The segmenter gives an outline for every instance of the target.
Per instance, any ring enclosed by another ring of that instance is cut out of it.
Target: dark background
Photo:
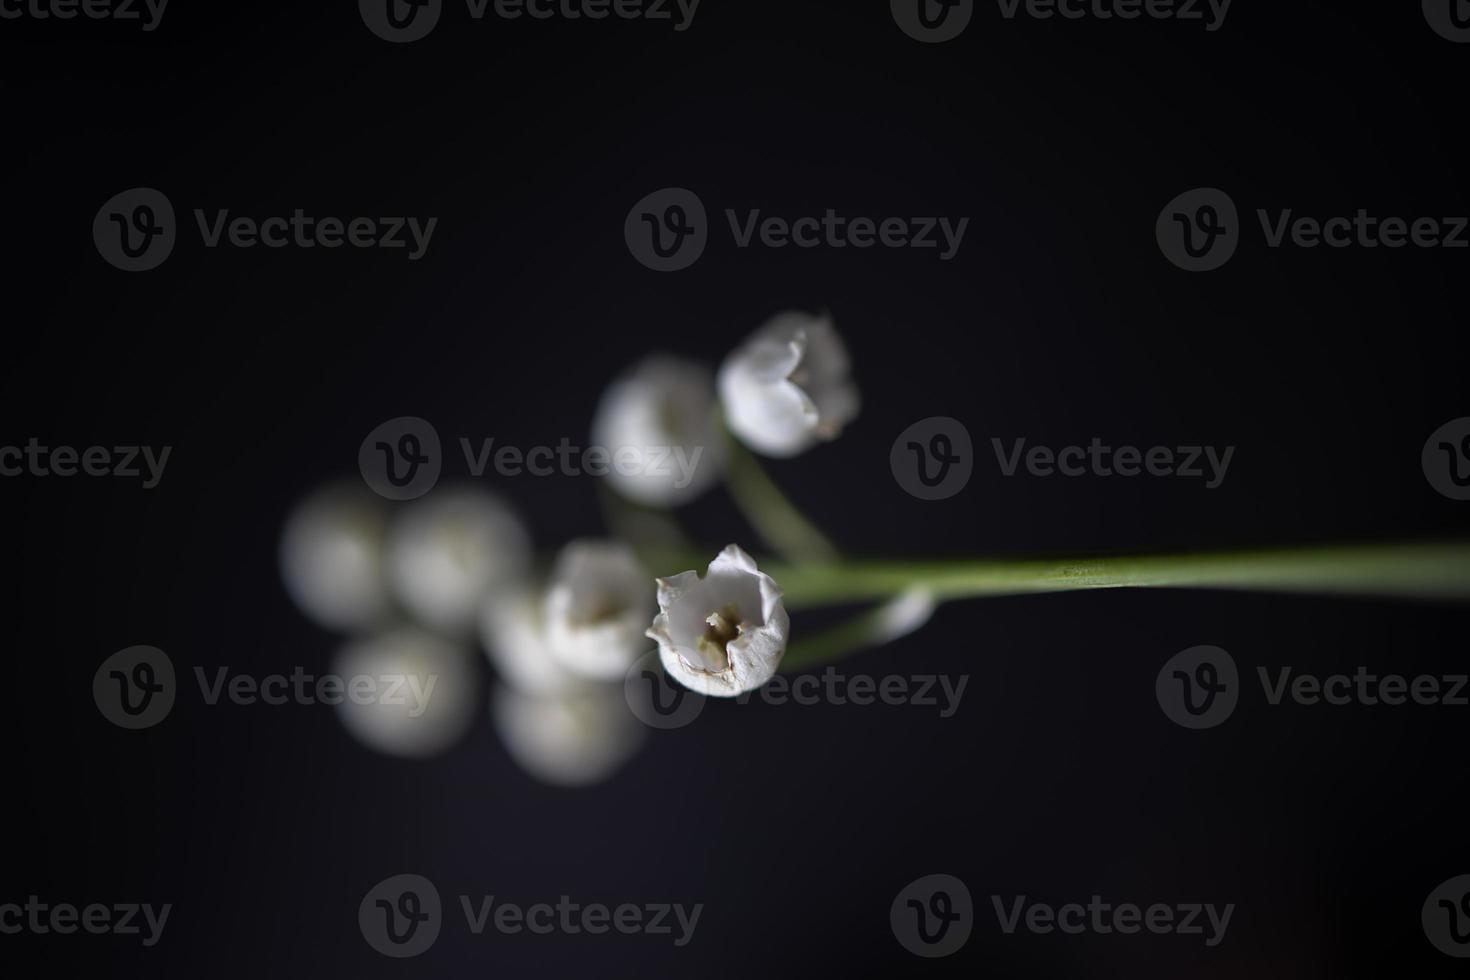
[[[542,787],[511,764],[483,716],[464,743],[431,763],[388,760],[355,743],[327,709],[206,707],[187,697],[156,730],[115,730],[91,704],[90,678],[103,657],[133,643],[163,647],[179,669],[324,670],[339,639],[310,625],[281,590],[275,548],[290,504],[323,480],[352,473],[362,435],[394,415],[428,417],[445,439],[492,437],[522,445],[584,440],[601,387],[646,351],[663,348],[715,363],[764,318],[785,308],[831,309],[854,354],[864,413],[839,441],[772,470],[848,550],[877,555],[1053,554],[1461,535],[1467,511],[1427,486],[1418,453],[1431,430],[1466,412],[1461,351],[1466,252],[1266,249],[1252,217],[1257,206],[1306,214],[1465,215],[1462,85],[1470,52],[1431,33],[1415,3],[1369,8],[1236,1],[1221,31],[1173,21],[1004,21],[989,4],[957,41],[922,46],[899,32],[884,3],[703,1],[690,31],[639,21],[472,22],[454,2],[426,41],[394,47],[367,32],[353,3],[274,5],[172,2],[158,32],[120,23],[0,21],[4,126],[6,353],[0,371],[0,444],[174,446],[161,487],[103,479],[3,479],[11,681],[0,901],[175,903],[159,948],[118,937],[0,937],[7,975],[91,968],[166,976],[668,975],[955,974],[1019,977],[1438,977],[1464,972],[1424,940],[1418,909],[1434,885],[1470,870],[1463,815],[1465,708],[1265,708],[1257,687],[1224,727],[1186,733],[1157,709],[1153,676],[1178,649],[1218,643],[1243,670],[1463,672],[1464,609],[1384,602],[1175,592],[1047,596],[947,605],[924,632],[848,663],[856,671],[971,675],[958,716],[915,707],[712,707],[690,728],[659,735],[606,785],[573,792]],[[403,870],[428,875],[451,905],[461,892],[515,901],[704,902],[695,942],[678,950],[663,936],[470,936],[452,913],[437,946],[416,961],[383,960],[358,935],[356,905],[371,884]],[[90,240],[93,214],[114,193],[139,185],[162,189],[189,224],[193,207],[247,214],[439,216],[426,259],[370,250],[205,250],[191,226],[163,268],[131,276],[105,265]],[[991,436],[1060,445],[1099,436],[1114,444],[1238,446],[1222,489],[1187,480],[999,479],[986,456]],[[971,217],[957,260],[924,251],[734,249],[723,208],[776,213]],[[1227,938],[1001,935],[988,895],[1085,902],[1094,893],[1118,901],[1237,903]],[[624,214],[644,194],[673,184],[698,192],[718,223],[709,251],[691,270],[660,276],[634,263],[621,238]],[[1197,185],[1227,189],[1253,230],[1223,270],[1190,276],[1162,259],[1152,229],[1164,202]],[[904,494],[888,472],[888,445],[908,423],[942,413],[964,421],[982,452],[976,478],[959,498],[926,504]],[[952,959],[915,960],[890,935],[887,906],[906,882],[937,871],[960,876],[977,898],[976,934]],[[592,480],[520,478],[497,483],[527,514],[543,551],[601,528]],[[710,547],[754,540],[720,491],[683,515]]]

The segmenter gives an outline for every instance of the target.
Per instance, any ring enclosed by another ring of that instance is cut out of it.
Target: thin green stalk
[[[809,563],[823,565],[835,563],[838,557],[838,550],[814,525],[810,523],[772,480],[758,460],[734,438],[730,438],[726,483],[737,505],[759,535],[788,561],[803,565]]]
[[[929,562],[851,561],[783,566],[763,563],[761,567],[781,585],[789,607],[814,606],[886,598],[913,587],[929,589],[937,600],[1110,588],[1181,588],[1362,595],[1428,600],[1470,600],[1470,543],[1455,542],[1276,549],[1216,553],[1115,557]]]

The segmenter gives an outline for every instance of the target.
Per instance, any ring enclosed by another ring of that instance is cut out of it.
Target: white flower
[[[388,546],[389,578],[397,598],[422,624],[449,634],[471,629],[485,602],[501,590],[516,589],[530,562],[530,536],[516,515],[497,497],[476,487],[442,489],[406,506],[390,527]]]
[[[657,582],[660,611],[646,635],[659,643],[662,665],[674,679],[704,695],[733,696],[758,688],[773,676],[786,649],[790,620],[781,600],[783,595],[773,578],[759,571],[751,557],[732,543],[711,562],[705,576],[691,570]]]
[[[479,683],[469,651],[452,642],[414,628],[400,628],[384,634],[351,642],[335,656],[331,672],[343,681],[336,712],[345,727],[359,742],[383,754],[420,759],[438,754],[456,744],[473,725],[479,700]]]
[[[651,577],[629,547],[619,541],[577,541],[566,546],[558,557],[545,598],[546,639],[552,653],[562,665],[578,675],[603,680],[619,680],[646,647],[642,634],[649,614],[648,587]]]
[[[383,566],[386,509],[383,501],[361,486],[341,485],[317,491],[296,507],[287,522],[280,545],[281,572],[285,589],[299,608],[322,627],[342,631],[367,630],[384,621],[391,606]]]
[[[552,654],[546,633],[545,600],[541,593],[528,590],[496,598],[485,604],[480,621],[480,635],[483,647],[502,678],[517,690],[542,694],[561,691],[579,682],[580,678],[573,674]]]
[[[829,316],[815,317],[799,312],[787,312],[774,317],[723,362],[719,376],[719,390],[728,426],[745,443],[758,452],[778,458],[800,454],[819,440],[833,440],[858,413],[860,396],[850,378],[850,360]]]
[[[608,477],[613,488],[630,499],[645,506],[668,507],[692,500],[716,482],[724,467],[725,445],[715,406],[713,378],[705,367],[665,355],[650,356],[614,382],[602,396],[593,424],[593,443],[611,454]]]
[[[936,599],[931,591],[922,587],[911,587],[880,606],[875,612],[874,631],[870,642],[874,645],[886,644],[917,631],[929,622],[937,606]]]
[[[503,685],[494,692],[491,717],[509,754],[521,768],[544,783],[561,786],[583,786],[606,778],[633,755],[645,733],[623,701],[621,686],[581,683],[561,692],[529,693]]]

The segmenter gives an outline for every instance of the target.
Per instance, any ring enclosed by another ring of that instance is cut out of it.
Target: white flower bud
[[[645,732],[624,703],[621,686],[582,682],[560,692],[530,693],[503,686],[496,689],[492,702],[492,720],[510,756],[521,768],[540,781],[557,786],[585,786],[605,779],[636,753]]]
[[[782,603],[782,592],[771,577],[759,571],[753,559],[733,543],[712,560],[703,576],[692,570],[658,581],[659,612],[646,635],[659,643],[662,666],[676,680],[700,694],[731,697],[757,688],[773,676],[786,649],[789,633],[789,617]]]
[[[530,534],[513,511],[497,497],[476,487],[443,488],[406,506],[391,524],[388,543],[389,577],[396,597],[415,618],[432,629],[454,634],[472,629],[484,604],[499,592],[516,589],[530,562]]]
[[[794,457],[820,440],[832,440],[859,412],[859,394],[851,380],[849,355],[829,316],[816,317],[790,311],[774,317],[726,359],[719,372],[719,390],[728,427],[751,449],[772,457]]]
[[[336,710],[343,725],[360,743],[387,755],[410,758],[425,758],[440,754],[456,744],[473,725],[479,702],[480,683],[470,652],[455,643],[414,628],[403,627],[379,635],[352,641],[336,654],[331,670],[346,686]]]
[[[593,443],[611,453],[608,476],[611,485],[630,500],[651,507],[668,507],[691,501],[715,483],[724,469],[725,445],[715,406],[713,378],[703,366],[668,356],[651,356],[614,382],[600,400],[593,426]]]
[[[647,649],[642,634],[649,615],[648,585],[652,577],[644,568],[630,547],[620,542],[587,540],[569,543],[559,555],[546,593],[545,606],[546,639],[552,654],[565,668],[581,676],[602,680],[620,680],[636,659]]]
[[[362,486],[332,486],[313,494],[295,508],[283,532],[280,549],[281,572],[285,589],[302,612],[326,629],[352,632],[368,630],[385,621],[391,606],[383,569],[386,505]]]
[[[547,694],[564,690],[580,682],[551,652],[546,633],[544,594],[527,590],[493,599],[485,605],[480,622],[480,636],[483,647],[503,680],[517,690],[532,693]]]

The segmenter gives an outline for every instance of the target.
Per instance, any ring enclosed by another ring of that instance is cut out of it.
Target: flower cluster
[[[442,751],[462,737],[473,720],[475,676],[467,650],[478,639],[500,679],[490,703],[495,726],[508,752],[527,771],[550,784],[577,785],[603,778],[633,754],[643,732],[623,701],[622,681],[655,640],[668,675],[705,696],[733,696],[760,686],[776,672],[791,632],[780,588],[740,546],[727,546],[702,573],[691,571],[655,580],[630,543],[613,539],[579,539],[563,546],[544,577],[534,576],[531,534],[506,501],[478,485],[440,487],[419,500],[394,506],[359,487],[331,486],[300,503],[285,526],[280,552],[284,586],[299,608],[322,627],[352,636],[337,657],[339,666],[436,676],[436,699],[417,717],[384,705],[344,705],[343,725],[367,745],[390,754],[420,756]],[[628,450],[645,459],[657,450],[680,449],[701,465],[681,479],[652,468],[608,472],[612,489],[639,508],[664,509],[687,503],[723,481],[738,443],[762,455],[788,458],[840,433],[859,411],[847,352],[829,317],[786,312],[767,323],[729,356],[716,372],[669,355],[650,356],[613,381],[597,406],[592,438],[613,452]]]

